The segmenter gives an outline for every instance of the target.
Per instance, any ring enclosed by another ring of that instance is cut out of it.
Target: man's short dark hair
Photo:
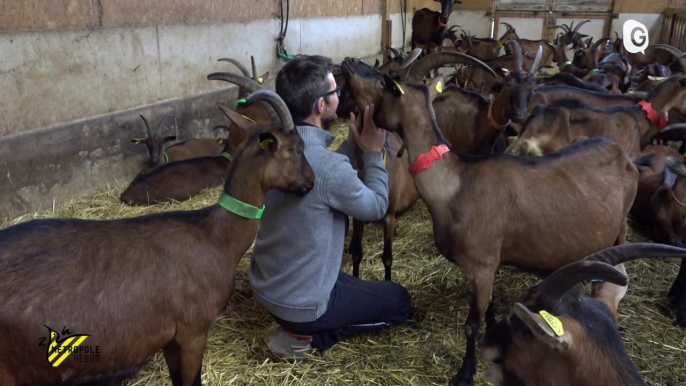
[[[285,102],[295,122],[303,121],[312,113],[313,106],[317,99],[329,91],[329,86],[327,77],[331,70],[332,61],[328,57],[316,55],[297,57],[284,65],[278,74],[276,80],[276,92]],[[325,99],[328,104],[329,99],[329,95]]]

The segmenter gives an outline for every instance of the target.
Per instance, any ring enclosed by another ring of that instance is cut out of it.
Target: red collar
[[[511,123],[510,119],[506,124],[502,125],[498,124],[497,122],[492,115],[492,108],[494,103],[492,100],[489,104],[488,111],[488,120],[492,127],[498,130],[504,129],[506,127]]]
[[[429,168],[434,160],[443,158],[443,154],[450,151],[449,146],[442,144],[438,146],[433,146],[429,152],[422,154],[418,156],[416,161],[409,166],[408,170],[414,179],[418,173]]]
[[[644,112],[645,112],[647,117],[652,124],[657,122],[660,130],[667,126],[667,121],[664,117],[660,116],[656,110],[652,106],[649,102],[644,100],[638,103]]]

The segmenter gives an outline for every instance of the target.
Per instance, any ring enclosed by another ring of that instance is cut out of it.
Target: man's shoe
[[[298,335],[291,333],[280,327],[277,330],[265,338],[265,341],[270,350],[278,357],[282,359],[291,359],[302,358],[311,353],[312,349],[311,345],[312,337],[305,335]]]

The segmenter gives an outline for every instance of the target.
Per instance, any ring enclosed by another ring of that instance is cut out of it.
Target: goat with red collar
[[[461,386],[471,385],[476,371],[476,341],[481,322],[485,315],[487,328],[495,324],[495,313],[491,304],[495,274],[501,265],[513,265],[527,271],[546,275],[566,265],[612,245],[625,243],[627,226],[626,217],[636,194],[638,171],[621,147],[608,139],[595,137],[577,141],[559,152],[543,157],[515,157],[503,154],[482,156],[472,156],[451,151],[436,122],[431,102],[441,90],[442,78],[435,78],[429,86],[419,82],[398,82],[386,74],[380,86],[374,77],[367,79],[360,76],[351,84],[359,104],[364,100],[372,101],[376,107],[375,119],[377,126],[400,133],[411,163],[410,170],[421,198],[431,214],[436,247],[443,256],[463,269],[473,288],[470,311],[465,324],[467,346],[462,365],[451,384]]]
[[[639,156],[642,149],[650,143],[651,139],[667,126],[667,117],[669,110],[673,109],[682,114],[686,112],[686,76],[672,76],[649,93],[644,100],[635,105],[599,107],[588,105],[582,100],[561,100],[548,105],[536,107],[524,124],[520,136],[505,150],[513,155],[531,155],[538,156],[555,152],[580,137],[602,136],[617,142],[631,158]]]

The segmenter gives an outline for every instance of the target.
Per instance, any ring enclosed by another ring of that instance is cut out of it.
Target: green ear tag
[[[271,143],[273,143],[273,139],[267,139],[263,141],[259,143],[259,144],[262,149],[266,149],[267,146]]]
[[[402,95],[405,95],[405,92],[404,91],[400,85],[397,81],[394,81],[395,85]]]
[[[546,322],[557,336],[563,336],[564,332],[562,324],[560,320],[556,317],[552,315],[544,310],[541,310],[539,313]]]
[[[237,109],[238,105],[246,102],[247,101],[243,98],[237,100],[234,106],[234,109]]]

